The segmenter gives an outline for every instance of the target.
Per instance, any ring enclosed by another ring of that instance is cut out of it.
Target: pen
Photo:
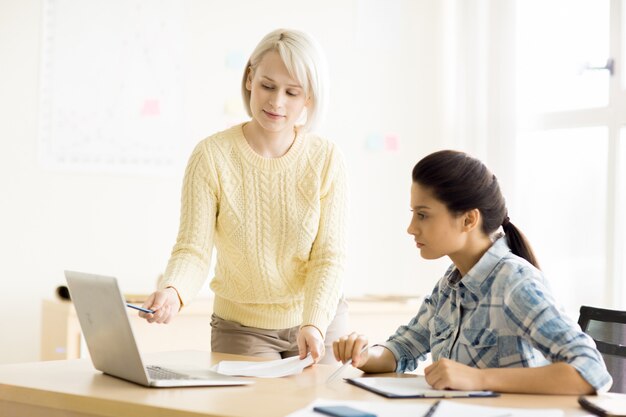
[[[431,405],[431,406],[424,415],[423,417],[432,417],[436,411],[437,408],[440,403],[439,399],[438,401],[437,401]]]
[[[326,382],[326,383],[330,382],[335,379],[338,375],[342,373],[344,369],[345,369],[352,364],[352,357],[341,366],[334,372],[329,376]],[[368,347],[366,344],[359,352],[360,355],[368,349]]]
[[[130,308],[138,310],[142,312],[147,313],[153,314],[156,311],[148,309],[131,304],[127,303],[126,306]]]

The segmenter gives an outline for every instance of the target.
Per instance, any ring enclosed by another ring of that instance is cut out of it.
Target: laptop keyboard
[[[196,378],[190,375],[181,374],[168,369],[157,366],[146,366],[150,378],[156,380],[195,380],[201,378]]]

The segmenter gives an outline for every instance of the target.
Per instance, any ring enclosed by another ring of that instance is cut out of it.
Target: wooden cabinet
[[[416,297],[404,298],[395,297],[391,298],[387,297],[376,297],[375,296],[358,298],[348,299],[350,315],[350,328],[354,331],[361,333],[367,336],[371,344],[382,343],[397,330],[400,325],[407,324],[417,313],[420,307],[421,299]]]
[[[128,309],[128,313],[135,337],[142,352],[154,352],[176,350],[210,350],[210,321],[212,310],[212,299],[207,298],[195,300],[182,310],[180,314],[169,324],[150,324],[138,317],[136,311]],[[416,314],[419,307],[419,298],[397,299],[369,297],[368,298],[348,299],[350,315],[350,329],[367,335],[372,343],[382,343],[402,324],[406,324]],[[82,340],[79,323],[73,306],[69,301],[53,300],[43,300],[42,305],[41,351],[40,356],[42,360],[70,359],[89,356],[86,347]]]
[[[181,311],[179,315],[170,324],[151,324],[138,317],[137,311],[128,309],[128,314],[139,349],[143,352],[154,352],[176,350],[210,350],[210,320],[212,309],[212,299],[196,299]],[[41,350],[40,354],[41,360],[54,360],[87,357],[88,353],[81,336],[80,326],[73,306],[69,301],[53,300],[43,300],[42,307]]]

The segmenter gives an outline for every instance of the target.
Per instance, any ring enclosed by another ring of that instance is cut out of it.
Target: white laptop
[[[64,271],[70,293],[91,358],[95,368],[109,375],[151,387],[226,386],[252,384],[253,380],[222,375],[198,366],[199,373],[202,377],[168,369],[157,366],[145,366],[140,353],[127,315],[126,304],[115,278],[72,271]]]

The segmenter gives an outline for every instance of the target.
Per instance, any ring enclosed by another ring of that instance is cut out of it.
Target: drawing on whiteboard
[[[183,94],[184,90],[185,38],[183,7],[181,2],[157,2],[144,0],[95,2],[83,2],[75,0],[47,0],[44,5],[44,24],[42,45],[41,94],[39,129],[39,160],[44,167],[61,170],[122,173],[167,174],[171,170],[178,170],[174,160],[180,149],[184,123]]]

